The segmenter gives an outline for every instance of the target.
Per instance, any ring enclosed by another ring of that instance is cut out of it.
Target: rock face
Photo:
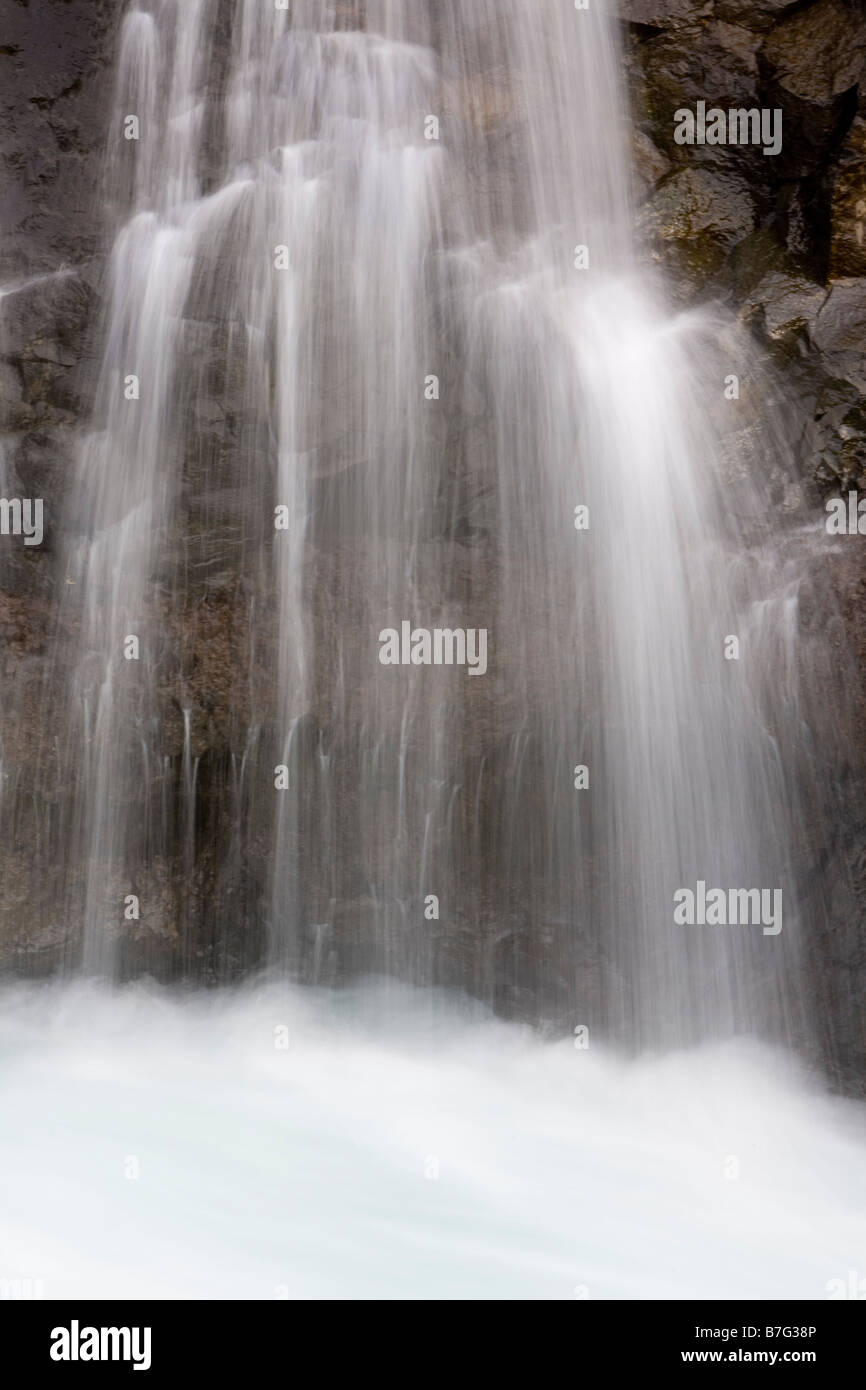
[[[864,128],[866,57],[866,17],[856,0],[816,0],[808,4],[735,0],[704,5],[635,0],[620,7],[629,28],[629,72],[640,136],[637,152],[641,204],[638,219],[650,259],[668,270],[681,302],[720,296],[746,318],[774,361],[814,393],[810,426],[803,431],[802,468],[822,488],[856,486],[863,456],[862,337],[858,341],[862,273],[866,264],[866,176]],[[706,109],[780,111],[783,143],[777,155],[765,155],[761,144],[677,144],[675,112],[704,102]]]
[[[866,487],[866,16],[858,0],[694,0],[624,0],[619,9],[628,31],[628,69],[637,126],[638,220],[649,261],[664,268],[681,304],[720,298],[748,326],[767,363],[786,384],[785,412],[804,487],[796,510],[804,525],[819,525],[823,498]],[[862,995],[866,962],[866,887],[862,850],[866,826],[866,765],[863,739],[864,561],[857,537],[850,538],[804,562],[800,597],[801,651],[813,665],[801,675],[815,690],[815,707],[835,711],[815,734],[822,750],[822,790],[814,807],[813,844],[803,853],[803,880],[825,883],[805,931],[819,995],[819,1030],[838,1076],[860,1091],[866,1078],[866,1036],[855,1005]],[[711,107],[781,110],[783,141],[778,155],[764,155],[760,146],[678,144],[674,138],[675,112],[702,102]],[[824,625],[825,641],[815,657],[816,623]]]
[[[104,145],[106,101],[110,91],[118,6],[111,0],[12,0],[4,6],[0,101],[3,117],[2,154],[4,183],[3,242],[0,252],[0,283],[54,269],[63,264],[83,268],[98,252],[104,231],[93,195],[99,176]]]
[[[824,496],[866,486],[866,24],[860,0],[619,0],[635,129],[635,221],[647,262],[661,268],[681,305],[720,299],[747,325],[771,368],[789,383],[787,432],[804,483],[796,500],[805,524],[816,521]],[[58,597],[66,581],[50,524],[52,507],[65,490],[75,438],[92,411],[108,237],[94,193],[101,180],[120,5],[114,0],[7,0],[0,51],[4,201],[0,265],[0,488],[4,496],[45,497],[48,521],[44,546],[0,551],[0,626],[4,696],[0,717],[3,795],[0,799],[0,964],[35,972],[56,968],[74,945],[74,926],[53,913],[66,795],[46,730],[59,725],[57,683],[50,680],[49,658],[66,612]],[[246,430],[228,348],[204,312],[185,321],[181,360],[195,361],[211,393],[197,401],[183,483],[187,538],[167,537],[174,573],[184,574],[184,601],[168,609],[158,687],[165,738],[164,794],[174,816],[194,760],[199,851],[193,864],[184,861],[181,811],[174,851],[152,857],[145,889],[150,915],[125,941],[125,969],[232,979],[261,960],[269,838],[255,806],[234,805],[229,791],[255,730],[274,715],[263,696],[272,613],[257,611],[255,638],[249,620],[255,576],[241,569],[235,529],[242,511],[230,464],[241,437],[247,450],[268,450]],[[804,849],[803,874],[834,885],[807,967],[819,977],[825,1059],[849,1088],[866,1086],[866,1032],[835,1000],[853,1000],[866,986],[866,750],[862,672],[866,654],[866,569],[854,537],[804,576],[801,604],[807,653],[820,638],[830,658],[808,680],[827,683],[828,727],[817,731],[825,772],[812,809],[816,825],[836,824],[836,840]],[[678,144],[675,112],[709,108],[781,111],[782,150],[766,156],[760,144]],[[530,1016],[539,980],[554,997],[561,982],[547,980],[556,926],[521,923],[490,948],[510,955],[513,986],[494,999],[498,1007]],[[533,94],[495,87],[472,95],[506,172],[519,105]],[[375,904],[337,904],[366,960],[376,933]],[[455,556],[477,521],[470,496],[455,528]],[[833,667],[849,676],[844,698],[829,689]],[[450,957],[455,979],[465,980],[459,942]],[[469,961],[475,923],[461,923]],[[456,110],[469,101],[466,93],[444,93]],[[478,177],[496,181],[495,160]],[[588,958],[587,976],[604,968]]]
[[[0,105],[3,109],[0,148],[4,193],[0,225],[0,434],[6,495],[59,497],[69,450],[69,432],[89,412],[93,335],[98,315],[105,229],[94,193],[99,182],[105,135],[103,113],[110,88],[117,8],[110,0],[36,0],[5,4],[0,52]],[[25,594],[51,587],[49,547],[28,554],[22,568],[19,550],[2,552],[4,589]]]
[[[45,761],[45,730],[58,727],[49,662],[62,575],[58,573],[54,523],[68,477],[76,431],[92,407],[93,355],[99,315],[106,229],[94,194],[100,180],[118,8],[109,0],[9,0],[4,4],[0,53],[0,161],[4,193],[0,213],[0,495],[45,499],[45,541],[34,549],[4,539],[0,555],[0,619],[3,707],[0,716],[0,841],[0,874],[5,902],[0,917],[0,952],[5,963],[28,968],[36,961],[55,962],[67,930],[53,912],[59,873],[57,845],[46,845],[38,825],[59,794]]]

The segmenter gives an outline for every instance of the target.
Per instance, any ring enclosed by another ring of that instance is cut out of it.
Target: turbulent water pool
[[[866,1232],[866,1113],[861,1105],[827,1096],[782,1054],[747,1040],[633,1061],[564,1041],[547,1044],[520,1026],[500,1023],[463,999],[384,986],[343,993],[300,991],[268,983],[243,992],[179,997],[142,985],[111,993],[90,985],[6,988],[0,998],[0,1277],[50,1298],[273,1298],[814,1299],[842,1296],[862,1274]]]

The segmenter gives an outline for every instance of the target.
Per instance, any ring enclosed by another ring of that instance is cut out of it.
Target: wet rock
[[[817,0],[817,2],[800,8],[773,28],[761,51],[762,62],[772,71],[773,79],[780,90],[815,106],[830,106],[862,79],[866,57],[866,21],[861,7],[842,0]]]
[[[803,278],[779,272],[773,272],[764,277],[753,290],[742,313],[753,327],[759,322],[761,330],[767,341],[790,353],[805,339],[809,337],[817,315],[827,296],[826,289]]]
[[[649,135],[639,129],[634,130],[632,140],[633,167],[640,196],[645,199],[671,169],[671,162],[667,157],[653,142]]]
[[[866,119],[859,115],[854,121],[842,144],[832,177],[832,187],[830,205],[830,276],[836,277],[866,276]]]
[[[29,0],[28,4],[9,4],[4,7],[2,47],[0,51],[0,156],[4,187],[4,235],[0,249],[0,284],[23,275],[56,269],[60,264],[76,265],[97,253],[102,236],[98,209],[92,195],[98,179],[107,98],[112,80],[110,60],[120,8],[112,0]]]
[[[830,379],[821,387],[804,443],[809,467],[815,480],[825,492],[843,492],[851,488],[863,488],[866,483],[866,406],[861,395],[846,382]]]
[[[857,280],[827,288],[778,265],[750,287],[740,307],[740,316],[765,345],[786,377],[789,388],[806,414],[803,430],[795,449],[805,478],[821,492],[859,485],[866,459],[866,364],[862,350],[865,283]]]
[[[739,164],[753,165],[764,156],[754,146],[700,145],[685,146],[675,143],[675,112],[686,107],[694,111],[699,100],[723,110],[761,107],[757,55],[760,39],[742,27],[720,23],[710,23],[699,26],[693,25],[661,33],[638,45],[637,58],[643,73],[643,114],[649,123],[654,140],[673,162],[693,166],[700,163],[726,172]],[[767,171],[757,166],[759,178],[765,179]]]
[[[716,0],[714,13],[718,19],[744,26],[755,32],[762,32],[769,29],[784,16],[793,12],[802,4],[802,0]]]
[[[681,170],[665,180],[643,207],[638,220],[639,229],[649,242],[653,259],[668,271],[681,295],[687,298],[706,285],[721,268],[729,252],[754,229],[757,212],[747,184],[735,175],[720,175],[708,169],[695,167]]]
[[[697,18],[710,15],[713,9],[712,0],[619,0],[619,14],[623,19],[632,24],[657,28],[667,28],[682,22],[693,22]]]
[[[728,259],[723,279],[734,304],[739,305],[751,299],[756,288],[764,277],[775,272],[796,276],[801,272],[771,228],[759,227],[734,247]]]
[[[821,171],[833,147],[838,144],[854,117],[857,106],[857,86],[866,71],[866,19],[860,10],[839,0],[822,0],[794,13],[775,26],[762,47],[759,58],[765,103],[783,110],[783,148],[778,160],[780,174],[799,177]]]
[[[7,290],[0,301],[0,353],[7,358],[44,361],[69,366],[75,365],[82,349],[94,304],[92,291],[78,275],[71,271],[61,271],[21,282]]]
[[[802,443],[803,468],[810,483],[825,488],[857,474],[862,447],[863,326],[857,277],[866,273],[866,116],[856,108],[866,66],[866,18],[861,5],[838,0],[717,0],[710,17],[696,0],[691,6],[648,2],[623,5],[622,16],[632,23],[632,45],[627,66],[641,131],[636,159],[639,189],[647,197],[638,214],[638,225],[649,240],[652,258],[665,268],[673,293],[680,301],[722,294],[741,315],[783,372],[791,376],[799,402],[814,410]],[[672,139],[674,110],[694,107],[699,99],[711,105],[783,110],[782,152],[765,158],[759,148],[676,146]],[[663,174],[656,183],[652,149],[660,150],[675,170],[685,165],[690,176]]]
[[[0,429],[28,430],[71,421],[84,412],[91,397],[94,372],[88,343],[97,303],[93,290],[81,277],[69,271],[40,277],[12,289],[0,298],[0,359],[11,388],[0,409]]]
[[[812,336],[816,346],[823,353],[837,355],[842,354],[848,359],[853,370],[863,377],[865,371],[864,348],[866,344],[866,281],[858,279],[838,281],[832,285],[817,315],[812,332]]]
[[[62,497],[68,485],[71,466],[77,445],[75,433],[73,429],[55,429],[45,432],[31,431],[21,437],[10,455],[16,493],[21,496],[44,499],[47,511],[56,518],[60,513]]]

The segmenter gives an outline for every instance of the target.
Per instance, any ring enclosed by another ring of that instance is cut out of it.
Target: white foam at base
[[[92,986],[6,988],[0,998],[0,1107],[3,1117],[0,1277],[41,1280],[45,1298],[541,1298],[827,1298],[827,1283],[863,1267],[866,1247],[866,1116],[860,1105],[820,1095],[780,1054],[745,1041],[633,1062],[540,1039],[444,995],[375,988],[340,995],[266,986],[245,992],[176,998],[142,985],[110,994]],[[289,1047],[278,1049],[276,1029],[288,1026]],[[739,1160],[739,1178],[725,1177],[729,1157]],[[140,1165],[138,1180],[123,1175],[131,1157]]]

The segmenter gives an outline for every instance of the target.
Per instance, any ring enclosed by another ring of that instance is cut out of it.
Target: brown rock
[[[855,120],[844,142],[832,184],[831,213],[830,275],[834,278],[866,275],[866,120],[859,115]]]

